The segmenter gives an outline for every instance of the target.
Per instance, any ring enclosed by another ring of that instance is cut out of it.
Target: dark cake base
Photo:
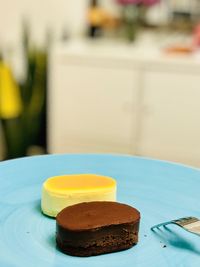
[[[59,250],[64,253],[73,256],[86,257],[104,254],[125,250],[130,248],[137,244],[131,241],[127,241],[123,243],[107,246],[96,246],[94,245],[89,247],[83,248],[85,247],[76,247],[64,246],[57,241],[57,245]]]
[[[92,236],[90,232],[79,233],[80,241],[75,243],[73,242],[62,242],[57,235],[56,241],[58,248],[63,252],[70,255],[84,257],[98,255],[108,253],[115,252],[123,250],[128,249],[137,244],[138,240],[138,228],[139,226],[137,222],[135,225],[128,225],[112,226],[101,229],[97,231],[92,232]],[[74,241],[76,240],[76,236],[74,234]]]

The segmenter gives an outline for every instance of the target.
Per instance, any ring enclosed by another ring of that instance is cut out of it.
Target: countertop
[[[94,59],[123,60],[140,64],[154,63],[171,64],[179,66],[189,66],[194,67],[199,69],[200,65],[200,50],[196,50],[195,52],[187,54],[172,54],[166,53],[165,49],[170,45],[183,44],[188,45],[191,41],[191,37],[186,35],[176,34],[167,35],[163,33],[156,34],[150,33],[142,33],[136,42],[129,43],[124,40],[102,39],[97,39],[93,40],[84,38],[72,39],[64,43],[58,43],[53,47],[52,52],[52,56],[58,56],[60,59],[65,60],[65,58],[80,58],[89,60]]]

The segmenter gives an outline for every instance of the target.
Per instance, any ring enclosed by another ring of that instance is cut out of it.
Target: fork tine
[[[173,221],[169,221],[162,223],[152,226],[151,229],[153,231],[156,229],[160,228],[161,226],[165,226],[169,224],[173,223]]]
[[[198,236],[200,236],[200,221],[199,219],[195,217],[190,216],[188,217],[184,217],[174,220],[173,220],[166,222],[155,225],[152,227],[151,228],[152,231],[156,230],[154,229],[158,229],[162,226],[164,227],[169,224],[174,224],[189,232]]]
[[[183,220],[187,220],[195,217],[183,217],[178,219],[165,222],[155,225],[152,227],[151,228],[152,231],[157,228],[157,229],[162,226],[165,226],[169,224],[178,224],[176,223]]]

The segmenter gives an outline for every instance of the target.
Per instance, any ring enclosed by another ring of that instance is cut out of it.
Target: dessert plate
[[[164,221],[186,216],[200,217],[199,189],[200,185],[200,170],[172,163],[137,157],[113,155],[52,155],[31,157],[7,161],[0,163],[0,267],[61,267],[65,266],[76,267],[119,267],[123,266],[130,267],[179,267],[200,267],[200,238],[172,225],[165,229],[161,229],[155,233],[150,230],[151,226]],[[92,173],[115,177],[118,187],[117,197],[119,202],[124,202],[137,208],[141,213],[141,221],[138,245],[126,251],[85,258],[74,257],[63,254],[55,246],[55,220],[41,214],[40,205],[42,183],[49,177],[58,175],[79,173]]]

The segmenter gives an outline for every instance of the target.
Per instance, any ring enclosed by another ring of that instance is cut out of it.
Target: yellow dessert
[[[43,213],[49,216],[54,217],[63,209],[68,206],[83,202],[98,201],[116,201],[116,182],[113,178],[99,175],[91,174],[75,174],[73,175],[65,175],[52,177],[46,180],[43,185],[42,194],[41,206]]]

